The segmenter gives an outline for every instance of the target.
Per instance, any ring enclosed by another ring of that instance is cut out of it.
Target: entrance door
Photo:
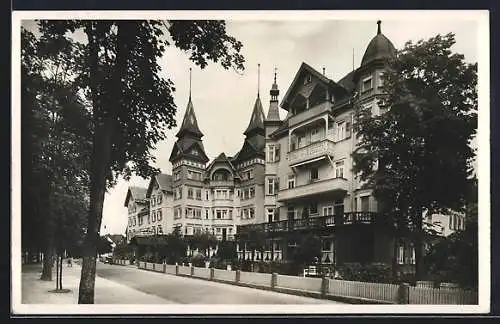
[[[222,240],[225,241],[226,241],[227,237],[227,230],[228,229],[224,228],[222,230]]]
[[[334,210],[335,220],[337,224],[342,224],[343,222],[344,207],[343,200],[338,200],[340,201],[336,201],[334,205]]]

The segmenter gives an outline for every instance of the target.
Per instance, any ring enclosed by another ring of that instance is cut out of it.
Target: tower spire
[[[378,27],[377,30],[377,34],[381,34],[381,20],[378,20],[377,23]]]
[[[278,102],[279,91],[277,83],[277,67],[275,67],[274,70],[274,82],[271,87],[270,94],[270,104],[266,121],[280,121],[279,115]]]
[[[257,97],[260,98],[260,63],[258,63],[258,86]]]
[[[191,96],[192,80],[192,68],[189,68],[189,101],[191,101]]]

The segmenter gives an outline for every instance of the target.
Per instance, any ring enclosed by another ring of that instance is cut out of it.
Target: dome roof
[[[386,36],[381,33],[381,20],[377,21],[378,27],[377,35],[371,40],[367,47],[362,59],[361,66],[365,65],[375,60],[380,59],[390,58],[395,56],[396,50],[394,46],[390,40]]]

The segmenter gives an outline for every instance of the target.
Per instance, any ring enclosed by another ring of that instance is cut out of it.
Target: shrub
[[[392,269],[391,265],[386,264],[382,263],[371,263],[367,264],[353,263],[344,263],[337,269],[341,278],[344,280],[355,281],[368,282],[389,283],[393,282]]]
[[[205,261],[208,259],[202,253],[198,253],[193,256],[189,258],[188,262],[192,263],[193,266],[198,267],[205,267]]]

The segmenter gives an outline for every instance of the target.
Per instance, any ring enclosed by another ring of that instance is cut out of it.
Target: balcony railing
[[[255,224],[241,225],[237,226],[237,234],[244,234],[253,231],[272,233],[287,232],[304,230],[308,230],[332,228],[340,225],[363,224],[373,224],[384,219],[382,215],[374,212],[347,212],[342,215],[335,216],[335,215],[286,220],[271,222]]]
[[[300,123],[307,120],[323,114],[327,112],[331,111],[331,103],[327,102],[322,103],[299,113],[293,116],[289,119],[289,126],[291,127]]]
[[[348,183],[347,179],[341,178],[331,178],[324,180],[319,180],[295,187],[291,189],[280,190],[278,193],[277,200],[280,201],[285,201],[293,199],[307,197],[325,193],[344,192],[348,190]]]
[[[209,185],[211,187],[234,187],[234,180],[210,180]]]
[[[288,156],[289,162],[291,166],[299,163],[304,162],[315,159],[319,157],[328,156],[332,156],[333,158],[335,143],[328,139],[323,139],[323,140],[309,144],[309,145],[299,148],[290,152]]]

